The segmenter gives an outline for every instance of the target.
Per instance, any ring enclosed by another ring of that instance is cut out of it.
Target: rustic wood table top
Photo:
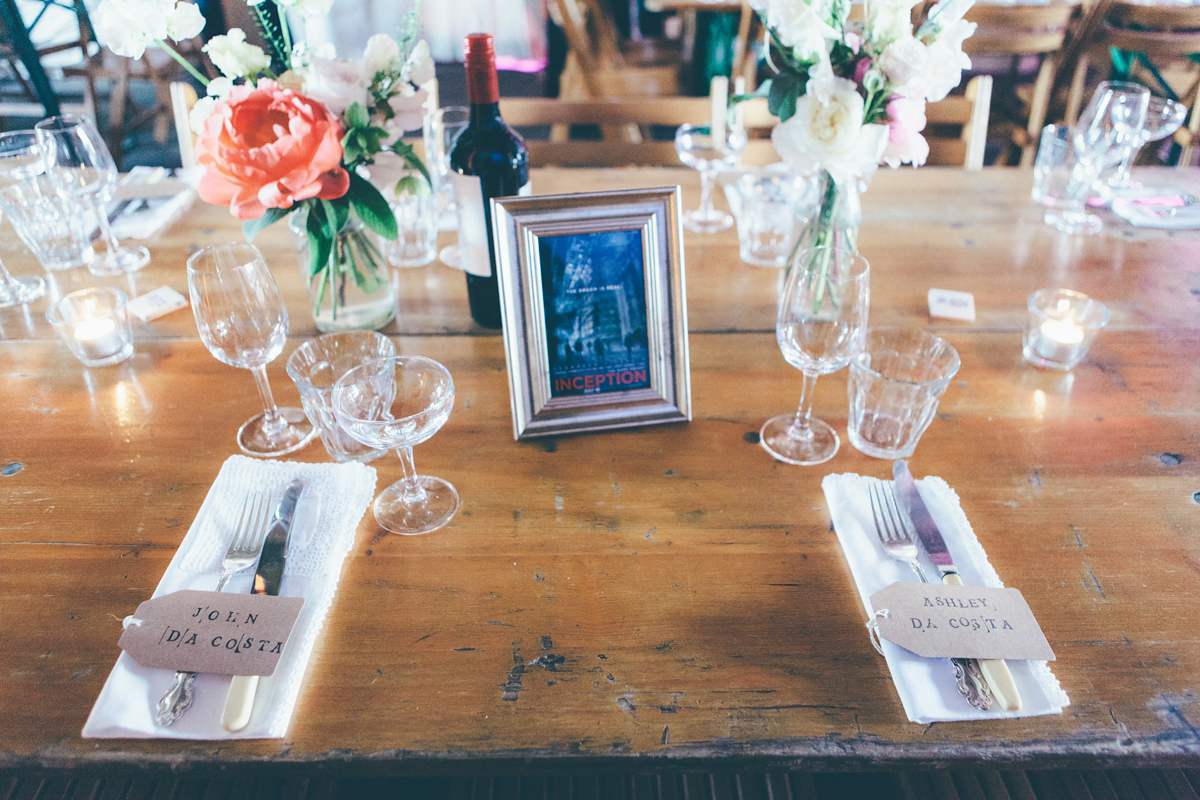
[[[250,373],[220,364],[202,347],[188,309],[135,326],[136,354],[115,368],[85,369],[57,341],[44,318],[46,300],[0,312],[0,604],[3,608],[0,767],[224,766],[265,762],[300,768],[446,771],[510,764],[670,767],[704,760],[830,768],[1004,762],[1034,765],[1195,762],[1200,752],[1200,644],[1196,598],[1200,596],[1200,312],[1200,232],[1133,229],[1109,214],[1102,235],[1072,238],[1049,229],[1029,197],[1029,171],[881,170],[865,194],[860,248],[872,263],[872,322],[932,329],[957,347],[963,363],[911,462],[916,475],[939,475],[953,487],[1001,579],[1024,593],[1058,657],[1051,667],[1072,701],[1060,716],[922,725],[907,722],[886,668],[864,630],[865,615],[830,521],[819,482],[831,472],[889,476],[891,464],[864,456],[845,443],[831,462],[807,469],[775,462],[755,441],[764,419],[796,406],[801,376],[780,355],[772,325],[780,272],[740,263],[735,233],[685,236],[694,421],[638,430],[513,442],[502,338],[470,323],[462,274],[438,264],[397,271],[398,319],[386,329],[401,350],[445,362],[457,383],[457,403],[446,427],[416,451],[420,467],[457,485],[464,505],[447,528],[424,537],[388,536],[364,516],[285,739],[231,742],[80,739],[81,728],[119,652],[120,620],[151,594],[258,400]],[[1020,357],[1026,297],[1047,285],[1078,289],[1108,304],[1113,316],[1084,362],[1070,373],[1035,370]],[[129,278],[97,279],[82,269],[50,275],[53,293],[104,282],[139,294],[166,284],[186,294],[185,257],[198,245],[240,238],[227,211],[198,203],[152,247],[152,265]],[[278,401],[299,404],[283,364],[297,344],[315,335],[290,233],[278,224],[259,238],[291,310],[291,339],[269,371]],[[537,194],[682,184],[685,209],[698,203],[697,173],[683,169],[534,171]],[[973,292],[978,316],[972,323],[929,320],[925,292],[934,287]],[[815,413],[845,431],[845,370],[817,382]],[[41,272],[4,222],[0,255],[15,274]],[[375,461],[380,488],[399,478],[399,461]],[[1161,171],[1146,179],[1200,184],[1200,173]],[[293,459],[329,461],[319,442]]]

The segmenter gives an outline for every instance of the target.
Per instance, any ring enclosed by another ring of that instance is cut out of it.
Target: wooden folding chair
[[[1022,56],[1033,55],[1040,57],[1041,62],[1028,105],[1023,127],[1012,131],[1012,144],[1020,149],[1020,165],[1032,166],[1041,130],[1044,125],[1058,68],[1061,51],[1069,24],[1079,7],[1079,0],[1053,0],[1045,5],[1018,5],[976,4],[966,13],[966,19],[979,25],[976,32],[963,43],[964,51],[970,55],[1009,55],[1014,59],[1014,68]]]
[[[939,102],[928,104],[926,108],[927,125],[924,134],[931,150],[926,164],[962,166],[969,170],[979,170],[983,167],[993,80],[991,76],[979,75],[969,81],[964,95],[952,95]]]
[[[623,50],[615,26],[604,5],[594,0],[555,0],[554,8],[568,41],[568,55],[561,82],[560,98],[577,100],[607,97],[667,96],[680,94],[680,62],[677,55],[660,58],[655,53],[646,61],[639,60],[643,49],[628,53]]]

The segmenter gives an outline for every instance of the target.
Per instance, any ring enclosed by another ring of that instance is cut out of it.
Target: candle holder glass
[[[116,364],[129,358],[134,351],[132,328],[127,306],[127,295],[119,289],[103,287],[92,287],[67,294],[49,307],[46,312],[47,319],[75,357],[87,367],[100,367]]]
[[[1105,305],[1079,292],[1065,289],[1041,289],[1028,298],[1028,321],[1023,342],[1023,355],[1026,361],[1039,367],[1069,371],[1085,357],[1097,333],[1109,322],[1110,314]]]

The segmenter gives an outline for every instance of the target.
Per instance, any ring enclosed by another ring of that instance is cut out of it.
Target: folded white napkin
[[[1167,229],[1200,229],[1200,205],[1153,205],[1126,198],[1118,198],[1112,202],[1112,211],[1133,225],[1139,227]]]
[[[1007,662],[1022,698],[1022,710],[1013,713],[997,710],[981,711],[969,705],[956,689],[954,666],[949,659],[925,659],[885,640],[881,647],[908,719],[917,723],[1041,715],[1061,712],[1070,702],[1045,662],[1013,661]],[[826,475],[822,485],[837,536],[846,556],[868,618],[874,613],[869,596],[895,582],[918,580],[909,567],[885,554],[876,535],[867,488],[875,478],[853,474]],[[942,533],[964,583],[994,587],[1003,586],[961,509],[957,494],[939,477],[927,477],[919,481],[922,496]],[[922,564],[928,575],[938,575],[936,567],[922,553]]]
[[[121,214],[114,219],[112,226],[113,233],[120,240],[134,239],[139,240],[153,240],[184,214],[197,198],[196,190],[177,183],[179,190],[173,194],[146,198],[133,212]]]
[[[219,725],[231,676],[200,674],[194,679],[192,705],[171,727],[158,726],[154,720],[154,707],[173,682],[173,671],[143,668],[122,652],[81,732],[84,738],[170,738],[193,739],[276,738],[284,737],[299,693],[309,656],[335,593],[344,559],[353,545],[355,529],[374,495],[376,476],[374,468],[355,462],[341,464],[265,461],[237,455],[226,460],[197,515],[155,591],[154,598],[183,589],[214,590],[221,572],[221,563],[248,492],[267,489],[277,501],[288,481],[300,475],[309,481],[295,511],[280,594],[307,599],[273,675],[260,678],[250,725],[233,735]],[[255,571],[248,568],[232,577],[223,591],[248,593]]]

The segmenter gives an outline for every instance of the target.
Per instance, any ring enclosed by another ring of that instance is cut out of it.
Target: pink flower
[[[889,100],[886,111],[889,119],[888,141],[881,160],[894,168],[903,163],[910,163],[915,167],[924,164],[929,154],[929,145],[921,133],[926,124],[925,105],[924,100],[911,98],[903,95],[895,95]]]
[[[858,60],[855,65],[854,80],[857,85],[862,85],[866,74],[873,64],[872,60],[868,57],[863,57]]]
[[[207,169],[199,184],[199,195],[208,203],[229,205],[232,214],[243,221],[260,218],[268,208],[290,209],[296,202],[312,198],[335,199],[344,195],[349,187],[349,174],[340,166],[342,124],[325,106],[265,78],[255,87],[244,85],[234,87],[224,99],[216,103],[196,142],[196,161]]]

